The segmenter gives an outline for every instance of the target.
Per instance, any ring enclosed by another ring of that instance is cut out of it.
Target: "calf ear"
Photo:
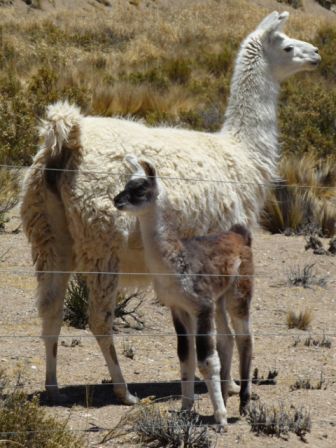
[[[133,172],[132,177],[133,178],[139,177],[143,177],[144,173],[144,171],[138,159],[135,155],[131,154],[129,154],[125,156],[124,160],[128,163],[131,168],[132,172]]]
[[[152,178],[150,179],[154,180],[156,176],[156,171],[153,165],[147,161],[141,160],[140,159],[139,163],[143,169],[147,177]]]

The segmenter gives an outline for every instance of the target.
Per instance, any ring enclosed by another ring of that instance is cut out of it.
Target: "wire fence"
[[[188,277],[232,277],[231,275],[225,274],[193,273],[168,273],[93,271],[40,270],[23,267],[0,268],[0,274],[28,275],[43,274],[67,275],[71,274],[94,275],[163,277],[179,276]],[[295,332],[253,331],[254,337],[282,337],[299,338],[304,336],[336,338],[336,328],[329,328],[324,331],[309,332],[305,335],[301,332]],[[251,182],[237,181],[228,181],[220,179],[209,179],[186,177],[156,176],[162,179],[175,181],[200,182],[234,185],[252,185]],[[261,183],[252,183],[262,187],[308,189],[320,190],[336,188],[331,186],[315,185],[287,184],[279,179],[275,182]],[[128,334],[113,333],[113,338],[124,338],[141,337],[155,338],[176,337],[176,332],[145,332],[137,330],[135,334]],[[84,175],[97,174],[120,177],[120,173],[115,173],[104,170],[75,170],[39,167],[34,167],[33,170],[69,172],[79,173]],[[292,370],[290,375],[280,378],[276,378],[273,385],[290,385],[295,381],[307,377],[304,372]],[[105,428],[90,424],[92,426],[81,429],[69,427],[69,431],[75,433],[104,433],[112,431],[116,428]],[[45,431],[37,430],[21,430],[0,432],[0,438],[26,433],[28,437],[35,433],[45,432],[50,433],[63,431],[63,429],[57,430],[50,429]],[[86,390],[107,387],[111,383],[92,384],[86,383],[84,384],[59,384],[60,389],[71,387],[82,388]],[[111,334],[81,334],[62,334],[60,338],[98,338],[111,337]],[[0,334],[0,339],[28,339],[41,338],[41,335],[23,334]],[[336,426],[336,419],[323,419],[315,418],[311,420],[314,426]],[[251,275],[238,275],[234,277],[253,278],[274,278],[274,275],[260,272]],[[321,375],[315,378],[309,377],[310,382],[322,380],[326,382],[335,382],[335,375]],[[246,422],[240,422],[232,425],[235,431],[242,432],[249,432],[250,428]],[[31,168],[17,165],[0,164],[0,168],[11,170],[27,170]],[[184,381],[185,383],[204,384],[203,380],[196,379],[191,381]],[[37,388],[41,386],[40,382],[34,383],[30,381],[29,388]],[[188,333],[179,336],[208,336],[208,334],[197,334]],[[170,384],[180,384],[181,380],[166,380]],[[57,338],[57,334],[51,335],[43,335],[43,338]],[[232,336],[232,333],[218,333],[218,336]],[[15,384],[11,389],[24,388],[26,387]],[[236,333],[235,336],[246,336],[250,333]],[[114,382],[113,385],[122,385],[125,383]],[[47,384],[46,387],[54,387],[54,384]],[[282,326],[278,322],[271,325]],[[231,380],[218,380],[223,383]],[[0,439],[0,444],[7,441]],[[183,398],[179,394],[176,398]],[[258,427],[258,422],[253,424]],[[259,424],[264,426],[268,423]],[[242,382],[247,381],[242,378]],[[86,417],[86,422],[88,426],[88,421]]]
[[[316,185],[288,184],[279,177],[276,181],[265,183],[259,182],[235,181],[231,181],[219,179],[199,178],[194,178],[175,176],[168,176],[156,175],[157,178],[166,180],[191,182],[193,183],[198,182],[234,185],[249,185],[265,187],[278,188],[288,187],[290,188],[322,190],[336,189],[336,187],[321,185]],[[11,170],[27,170],[32,169],[38,171],[64,172],[73,173],[78,173],[86,175],[91,174],[95,174],[106,175],[120,178],[124,178],[119,173],[102,170],[74,169],[41,167],[35,166],[25,166],[4,164],[0,164],[0,168]],[[138,177],[136,176],[142,177],[142,175],[136,173],[131,176]]]

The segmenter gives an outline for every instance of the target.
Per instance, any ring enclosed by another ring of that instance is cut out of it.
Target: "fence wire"
[[[253,185],[276,188],[280,188],[287,187],[285,188],[320,189],[336,189],[336,185],[335,187],[320,185],[285,184],[287,183],[279,177],[276,181],[265,183],[237,181],[230,181],[219,179],[194,178],[171,176],[164,176],[156,175],[155,177],[160,179],[177,181],[176,180],[188,182],[199,182],[223,184],[236,185]],[[5,164],[0,164],[0,167],[8,170],[26,170],[33,169],[39,171],[67,172],[71,173],[90,174],[98,174],[112,176],[121,178],[120,173],[117,173],[104,170],[90,170],[58,168],[52,168],[32,166],[25,166]],[[136,174],[129,174],[135,177],[143,177],[143,175],[134,173]]]
[[[0,269],[0,274],[6,274],[11,273],[17,275],[51,274],[62,275],[76,274],[91,275],[152,276],[215,277],[233,277],[225,274],[214,274],[200,273],[194,274],[131,272],[87,271],[64,271],[42,270],[36,271],[26,268],[16,268],[14,269]],[[156,176],[161,179],[176,181],[176,180],[194,183],[199,182],[234,185],[255,185],[269,187],[274,189],[287,188],[322,190],[327,189],[336,189],[336,187],[316,185],[287,184],[279,178],[276,182],[263,183],[236,181],[228,181],[220,179],[190,178],[188,177]],[[11,170],[27,170],[31,169],[45,171],[81,173],[85,175],[96,174],[121,177],[119,173],[111,172],[104,170],[78,170],[38,167],[25,167],[17,165],[0,164],[0,168]],[[328,328],[328,331],[318,332],[310,332],[305,335],[301,333],[263,332],[253,332],[254,336],[281,337],[336,337],[336,330]],[[327,381],[334,381],[336,376],[330,375],[326,376],[321,374],[318,378],[312,379],[301,372],[294,371],[292,376],[288,375],[284,378],[269,379],[271,385],[284,384],[290,384],[294,381],[308,378],[310,382]],[[152,337],[177,337],[176,333],[171,332],[163,333],[145,333],[137,331],[133,334],[125,334],[113,333],[113,338]],[[6,431],[0,432],[0,437],[6,437],[24,433],[28,436],[37,433],[63,432],[65,428],[57,430],[53,429],[47,430],[30,430]],[[112,431],[116,428],[102,428],[90,423],[91,426],[83,429],[67,428],[67,431],[75,433],[104,433]],[[126,383],[112,382],[114,383],[88,384],[62,384],[58,387],[65,388],[70,387],[93,388],[106,387],[116,385],[122,385]],[[0,339],[26,339],[41,338],[41,335],[15,334],[0,334]],[[312,426],[336,426],[336,420],[332,419],[312,419]],[[111,337],[111,335],[76,334],[72,335],[61,335],[60,338],[94,338]],[[243,432],[251,432],[250,428],[245,421],[228,425],[236,431]],[[270,275],[260,273],[251,275],[238,275],[234,277],[275,278]],[[191,382],[195,384],[204,384],[204,380],[183,381],[183,383]],[[182,380],[168,380],[164,383],[173,384],[180,384]],[[208,336],[208,334],[183,334],[182,336]],[[254,423],[254,426],[269,426],[273,423]],[[40,387],[40,383],[29,383],[30,387]],[[219,333],[218,336],[232,336],[232,333]],[[54,338],[60,335],[48,335],[43,338]],[[249,335],[249,333],[239,333],[234,336],[242,336]],[[24,388],[26,386],[16,385],[12,389]],[[267,378],[257,378],[260,382],[267,381]],[[199,427],[207,427],[210,425],[200,424]],[[223,383],[231,380],[218,380]],[[47,387],[56,386],[47,383]],[[0,440],[1,444],[7,440]],[[162,384],[162,382],[154,383],[153,384]],[[306,349],[315,348],[313,346]]]

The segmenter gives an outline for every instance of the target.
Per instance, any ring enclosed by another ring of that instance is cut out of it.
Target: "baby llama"
[[[128,156],[127,160],[135,169],[135,173],[127,183],[123,191],[114,198],[116,208],[138,218],[144,248],[146,264],[153,275],[154,288],[160,301],[171,308],[174,324],[178,337],[178,354],[180,362],[182,386],[182,410],[190,410],[194,400],[194,376],[196,355],[199,369],[205,380],[213,406],[215,419],[220,429],[224,428],[227,423],[226,404],[232,352],[228,339],[228,314],[235,331],[240,360],[240,413],[244,414],[250,398],[250,370],[252,354],[252,339],[249,315],[253,284],[253,265],[250,233],[244,226],[234,225],[229,231],[209,236],[180,239],[173,219],[167,219],[166,212],[169,208],[169,200],[156,178],[155,168],[148,162],[142,161],[138,162],[134,156]],[[217,341],[212,335],[217,328]],[[223,372],[221,389],[221,371]]]
[[[48,107],[47,116],[40,129],[42,145],[27,173],[23,186],[21,212],[24,230],[30,242],[37,275],[39,313],[42,319],[42,331],[46,352],[46,387],[52,400],[60,399],[56,373],[58,339],[61,328],[64,296],[71,271],[85,272],[90,295],[89,312],[89,325],[101,349],[113,381],[115,394],[126,404],[132,404],[137,400],[128,390],[121,371],[113,342],[112,325],[117,288],[124,286],[140,286],[148,281],[148,275],[119,275],[123,272],[146,274],[147,270],[138,222],[134,217],[119,213],[114,207],[111,200],[121,188],[130,172],[129,165],[123,161],[126,154],[134,154],[139,158],[148,158],[158,167],[170,199],[171,214],[167,209],[167,219],[173,219],[178,227],[181,238],[229,229],[236,222],[251,225],[257,221],[264,202],[267,186],[274,178],[279,154],[276,113],[280,81],[300,71],[315,69],[320,59],[316,47],[308,43],[290,38],[281,32],[289,14],[274,12],[263,20],[242,44],[236,61],[228,106],[222,130],[216,134],[164,127],[153,128],[125,119],[83,116],[78,108],[66,102],[59,102]]]

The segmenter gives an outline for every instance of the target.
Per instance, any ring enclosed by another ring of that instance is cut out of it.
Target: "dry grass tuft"
[[[290,286],[300,286],[304,288],[311,288],[314,286],[325,287],[327,283],[326,278],[318,276],[315,272],[314,268],[315,264],[314,263],[310,264],[307,264],[302,267],[298,266],[293,267],[288,270],[288,277],[287,281]]]
[[[336,213],[336,163],[330,158],[322,162],[315,156],[308,155],[299,158],[295,156],[284,156],[280,163],[279,171],[283,181],[277,183],[269,193],[262,219],[262,223],[265,228],[273,233],[304,233],[306,228],[314,227],[319,229],[325,236],[331,236],[335,233]]]
[[[123,417],[117,426],[104,438],[103,442],[113,439],[114,441],[123,439],[126,437],[132,437],[132,441],[136,446],[157,448],[161,447],[174,448],[184,447],[185,448],[210,448],[214,446],[208,432],[207,426],[201,425],[200,418],[197,414],[190,412],[185,412],[169,411],[158,403],[153,402],[148,404],[142,403],[137,406]]]
[[[49,416],[45,410],[39,404],[39,400],[37,396],[30,401],[17,384],[13,391],[9,391],[9,381],[3,371],[0,371],[0,427],[1,441],[3,446],[10,447],[15,446],[29,448],[53,448],[57,447],[78,448],[83,448],[84,442],[82,439],[72,434],[66,427],[67,423],[59,421]]]
[[[332,343],[331,339],[330,339],[324,335],[323,335],[322,339],[314,338],[311,336],[310,336],[304,341],[304,345],[308,347],[318,347],[331,348]]]
[[[287,438],[290,432],[294,433],[304,440],[307,433],[311,431],[311,420],[310,413],[303,408],[297,409],[292,405],[290,409],[286,409],[284,405],[274,406],[269,407],[259,402],[255,403],[253,401],[248,411],[247,420],[251,427],[251,431],[255,432],[258,435],[263,435],[274,436],[283,438]]]
[[[297,328],[298,329],[302,330],[306,330],[310,327],[313,317],[312,311],[310,309],[306,309],[298,312],[292,310],[287,312],[287,325],[289,329]]]
[[[195,101],[185,92],[183,88],[176,86],[167,92],[161,92],[149,85],[143,85],[139,86],[124,82],[117,85],[109,89],[104,88],[98,89],[94,93],[90,110],[94,114],[106,116],[135,116],[141,118],[145,118],[149,124],[166,121],[173,121],[177,122],[180,115],[192,111],[195,106]]]
[[[320,378],[316,384],[312,384],[309,378],[303,379],[298,379],[295,383],[290,386],[290,391],[301,390],[299,389],[308,390],[325,390],[327,389],[327,385],[324,376],[321,371],[321,375]]]

